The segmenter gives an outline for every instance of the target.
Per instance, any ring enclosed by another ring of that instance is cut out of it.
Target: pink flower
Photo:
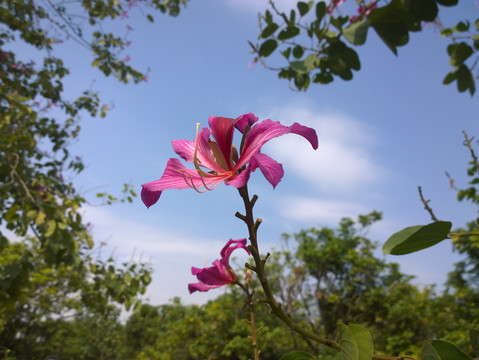
[[[199,192],[213,189],[222,182],[233,187],[240,188],[246,185],[251,172],[259,168],[267,180],[275,187],[280,181],[284,174],[282,165],[260,151],[262,146],[271,139],[290,133],[301,135],[308,140],[315,150],[318,146],[318,138],[314,129],[295,123],[289,127],[268,119],[255,124],[258,119],[254,114],[248,113],[235,119],[210,116],[208,121],[210,129],[204,128],[198,133],[198,123],[195,141],[179,140],[173,140],[172,145],[175,152],[184,160],[194,164],[195,169],[186,168],[181,161],[175,158],[170,158],[163,175],[160,179],[142,185],[141,197],[147,208],[156,203],[164,190],[193,188]],[[235,128],[243,134],[240,151],[233,145],[233,137]],[[213,140],[209,139],[211,133]]]
[[[237,249],[240,248],[244,249],[250,255],[250,250],[246,247],[246,239],[234,240],[230,239],[220,252],[221,260],[216,259],[213,263],[213,266],[201,269],[200,268],[192,267],[192,274],[196,276],[199,281],[198,283],[192,283],[188,284],[188,287],[190,294],[196,291],[206,292],[211,289],[217,288],[234,282],[236,278],[234,273],[229,264],[229,259],[232,252]]]

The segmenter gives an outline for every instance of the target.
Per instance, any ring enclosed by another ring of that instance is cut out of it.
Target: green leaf
[[[458,0],[436,0],[437,3],[444,6],[454,6],[458,4]]]
[[[441,360],[438,353],[437,352],[430,342],[425,341],[423,345],[421,351],[421,360]]]
[[[353,324],[348,326],[338,322],[339,334],[339,344],[343,360],[370,360],[372,357],[374,347],[371,335],[367,329],[361,326]]]
[[[267,40],[261,44],[258,55],[262,57],[266,57],[270,55],[277,47],[278,46],[278,42],[274,39],[270,39],[268,40]]]
[[[432,340],[432,345],[439,355],[441,360],[471,360],[473,359],[461,350],[455,345],[449,342],[441,340]]]
[[[476,356],[479,356],[479,330],[475,329],[470,329],[469,333],[470,335],[471,344],[474,352]]]
[[[45,220],[46,216],[47,215],[43,212],[39,212],[35,220],[35,225],[37,225],[38,226],[43,224]]]
[[[308,360],[312,359],[314,360],[314,357],[308,353],[303,351],[296,351],[289,353],[281,357],[280,360]]]
[[[460,65],[468,58],[473,54],[473,50],[469,45],[464,42],[463,42],[451,44],[447,47],[447,51],[450,57],[450,64],[453,66],[458,66]]]
[[[351,43],[355,45],[361,45],[365,43],[370,22],[368,19],[364,19],[364,20],[357,22],[352,23],[352,24],[343,30],[343,34],[346,39]]]
[[[290,62],[290,65],[292,69],[299,73],[308,73],[315,68],[316,68],[317,61],[319,60],[316,54],[314,53],[309,55],[302,61],[294,61]]]
[[[368,17],[372,26],[380,37],[396,56],[397,54],[397,46],[405,45],[409,40],[409,30],[417,30],[419,26],[405,9],[400,0],[392,0],[388,5],[372,10]]]
[[[304,16],[305,15],[310,11],[312,3],[310,2],[309,4],[301,1],[297,3],[298,11],[299,9],[300,16]]]
[[[284,29],[278,34],[278,40],[286,40],[296,36],[300,33],[300,29],[295,26],[289,26]]]
[[[456,72],[457,82],[457,87],[460,92],[465,92],[463,91],[469,90],[470,94],[473,95],[475,91],[475,84],[474,79],[469,69],[463,64],[461,64],[457,70]]]
[[[268,24],[261,34],[262,39],[263,38],[266,38],[274,34],[274,33],[279,27],[280,26],[275,23]]]
[[[296,45],[293,49],[293,56],[298,59],[302,57],[304,53],[304,48],[300,45]]]
[[[403,0],[404,6],[408,12],[416,18],[422,21],[426,21],[431,22],[435,20],[437,16],[438,12],[438,8],[435,0]]]
[[[280,53],[287,59],[289,59],[289,57],[291,53],[291,48],[288,48]]]
[[[387,240],[382,249],[385,254],[398,255],[408,254],[420,250],[427,248],[434,245],[447,238],[449,232],[452,226],[452,222],[442,221],[438,221],[427,225],[421,225],[408,227],[394,234]]]
[[[316,6],[316,16],[318,21],[319,21],[324,17],[326,13],[327,7],[325,2],[321,1],[322,2],[318,2]]]
[[[55,232],[56,226],[56,222],[53,220],[49,220],[45,225],[45,229],[44,236],[47,237],[51,236]]]
[[[149,14],[148,13],[147,18],[152,24],[154,21],[154,19],[152,15]]]

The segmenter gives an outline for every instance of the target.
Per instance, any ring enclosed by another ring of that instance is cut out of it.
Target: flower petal
[[[243,248],[249,255],[251,253],[250,252],[246,245],[247,242],[246,238],[242,238],[244,239],[234,240],[230,239],[223,248],[220,253],[222,262],[226,261],[226,263],[229,267],[229,258],[232,252],[235,250],[239,248]],[[234,244],[236,245],[232,246],[230,246]]]
[[[251,126],[258,121],[258,117],[257,117],[252,113],[249,113],[242,115],[236,119],[235,127],[243,134],[247,126]]]
[[[251,158],[249,168],[250,166],[252,171],[259,167],[261,171],[267,180],[272,184],[273,188],[275,188],[282,178],[284,174],[284,171],[282,165],[267,155],[261,153],[257,153]]]
[[[213,152],[209,144],[209,140],[210,132],[207,128],[203,128],[200,132],[198,136],[198,145],[196,157],[200,165],[211,170],[218,172],[222,172],[223,170],[215,161]],[[195,141],[181,140],[172,140],[172,146],[175,152],[182,158],[186,161],[194,163]]]
[[[169,189],[184,189],[191,188],[202,189],[205,185],[212,189],[214,187],[224,180],[225,176],[212,175],[207,177],[201,177],[196,170],[192,170],[185,167],[185,165],[175,158],[170,158],[163,174],[159,180],[143,184],[142,187],[141,197],[145,205],[149,207],[158,201],[162,191]]]
[[[316,132],[314,129],[295,123],[290,126],[285,126],[278,122],[274,122],[268,119],[254,125],[246,135],[245,140],[244,147],[239,160],[236,166],[239,169],[248,163],[253,155],[259,152],[262,146],[268,141],[276,137],[278,137],[288,133],[292,133],[300,135],[306,138],[311,144],[314,149],[317,149],[318,145],[318,140]]]
[[[200,268],[192,267],[192,274],[196,276],[199,281],[198,283],[189,283],[188,288],[190,293],[197,291],[205,291],[225,285],[232,284],[235,280],[235,275],[229,265],[229,259],[233,251],[239,248],[243,248],[249,255],[250,252],[246,245],[247,240],[245,239],[234,240],[230,239],[226,244],[221,251],[221,259],[213,261],[213,266],[201,269]]]
[[[231,148],[233,143],[234,127],[236,120],[230,118],[218,117],[210,116],[208,121],[212,135],[216,142],[224,157],[227,162],[228,166],[228,171],[233,169],[231,162]]]

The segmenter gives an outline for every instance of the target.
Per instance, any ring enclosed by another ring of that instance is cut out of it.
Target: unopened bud
[[[249,285],[250,279],[251,281],[252,274],[250,270],[248,269],[246,272],[246,276],[245,280],[247,285]]]

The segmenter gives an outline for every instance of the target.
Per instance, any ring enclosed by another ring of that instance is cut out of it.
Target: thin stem
[[[421,201],[424,205],[424,208],[428,211],[430,215],[432,220],[435,222],[439,221],[437,217],[435,215],[432,209],[429,205],[430,200],[425,200],[424,196],[423,195],[421,186],[418,186],[418,190],[420,197]]]
[[[250,244],[248,247],[255,262],[255,267],[249,266],[247,267],[256,272],[266,297],[266,300],[260,301],[268,303],[273,314],[280,319],[291,329],[297,333],[333,349],[340,350],[339,344],[335,341],[323,338],[308,330],[300,326],[286,314],[281,305],[275,299],[267,278],[265,268],[266,258],[261,258],[257,240],[257,230],[261,222],[261,219],[254,220],[253,213],[254,202],[252,200],[256,201],[257,197],[256,195],[250,200],[247,187],[246,185],[238,190],[243,200],[245,208],[245,214],[240,217],[237,215],[240,219],[244,221],[248,228]],[[404,360],[408,359],[415,360],[414,358],[407,356],[393,356],[374,354],[371,358],[381,360]]]
[[[248,272],[246,277],[246,282],[247,283],[243,284],[238,281],[235,281],[235,284],[242,288],[246,295],[246,302],[248,306],[250,315],[250,320],[245,320],[250,325],[251,329],[251,336],[249,337],[252,343],[254,355],[254,360],[259,360],[260,358],[259,356],[261,352],[258,347],[257,340],[257,335],[263,328],[256,328],[254,307],[254,299],[253,301],[254,290],[250,290],[249,285]],[[249,274],[249,278],[251,277],[251,273],[248,269]]]

